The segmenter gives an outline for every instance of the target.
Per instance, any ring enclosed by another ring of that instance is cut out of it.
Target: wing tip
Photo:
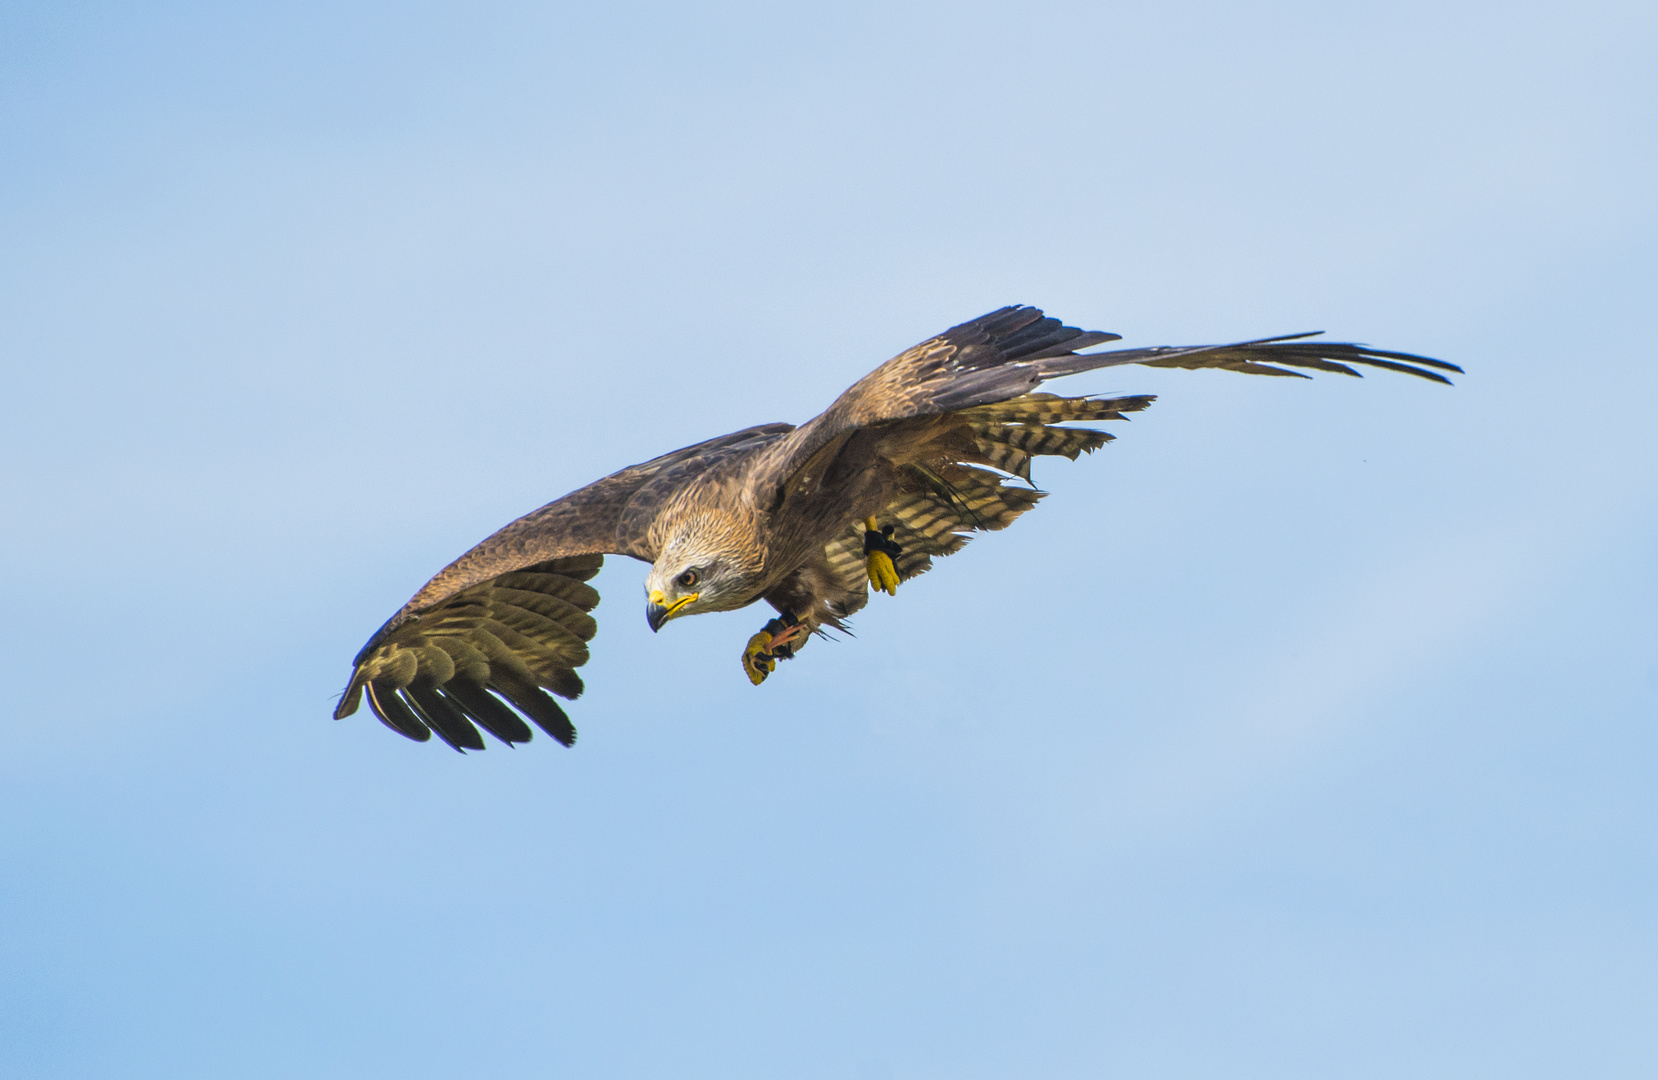
[[[394,690],[388,687],[388,692],[382,695],[372,681],[365,681],[364,688],[371,710],[386,727],[403,736],[417,742],[428,742],[431,737],[431,731],[410,708],[399,699]]]

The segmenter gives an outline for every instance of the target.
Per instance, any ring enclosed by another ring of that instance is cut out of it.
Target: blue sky
[[[1658,1067],[1658,582],[1653,297],[1658,288],[1653,8],[1632,4],[697,5],[155,5],[13,4],[0,11],[0,550],[5,753],[0,754],[0,1074],[23,1077],[1407,1077],[1650,1076]],[[1050,500],[860,615],[855,640],[816,644],[756,691],[736,658],[765,612],[705,616],[648,633],[635,562],[610,560],[573,752],[546,741],[464,757],[328,714],[360,643],[437,568],[509,519],[619,466],[753,422],[806,419],[880,360],[954,323],[1014,301],[1148,345],[1311,331],[1444,357],[1469,369],[1453,390],[1392,376],[1300,382],[1133,369],[1077,377],[1056,389],[1161,395],[1100,454],[1037,471]]]

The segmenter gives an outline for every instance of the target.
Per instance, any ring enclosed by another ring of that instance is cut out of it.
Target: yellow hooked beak
[[[661,625],[677,612],[700,597],[700,593],[694,593],[683,596],[669,604],[663,590],[652,590],[649,594],[646,616],[648,624],[653,632],[659,631]]]

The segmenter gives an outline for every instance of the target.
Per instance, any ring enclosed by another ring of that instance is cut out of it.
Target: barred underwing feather
[[[915,472],[920,489],[909,489],[883,507],[877,515],[877,523],[893,525],[893,539],[903,552],[893,561],[901,582],[930,570],[933,558],[956,553],[966,544],[972,531],[1002,529],[1044,496],[1041,492],[1007,485],[1001,475],[960,463]],[[835,575],[852,589],[863,589],[866,582],[862,543],[862,525],[850,527],[825,546],[824,559]]]
[[[1030,483],[1032,456],[1059,455],[1075,460],[1081,453],[1090,452],[1115,439],[1114,435],[1090,429],[1051,427],[1062,422],[1124,419],[1124,413],[1144,409],[1153,398],[1144,395],[1112,398],[1066,398],[1047,393],[1030,393],[1009,401],[962,410],[962,415],[968,419],[977,452],[989,464]]]
[[[1069,398],[1045,392],[1024,394],[1008,401],[979,406],[960,411],[976,427],[1001,423],[1037,424],[1122,419],[1123,413],[1143,410],[1155,399],[1150,394],[1108,398],[1090,396]]]
[[[1062,456],[1075,460],[1084,451],[1090,452],[1113,440],[1114,436],[1093,429],[1055,427],[1032,424],[1003,424],[975,432],[982,444],[986,440],[1011,446],[1029,456]]]
[[[1000,441],[986,440],[980,439],[977,444],[977,449],[990,464],[1029,483],[1031,479],[1031,457],[1023,451]]]
[[[844,579],[855,577],[861,578],[866,573],[861,528],[850,525],[842,534],[829,542],[825,549],[826,562],[837,577]]]

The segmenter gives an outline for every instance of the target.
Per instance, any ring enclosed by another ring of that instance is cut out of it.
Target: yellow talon
[[[889,595],[895,596],[899,581],[896,568],[890,556],[883,552],[876,551],[866,557],[867,572],[870,582],[876,590],[885,592]]]
[[[759,686],[775,668],[776,660],[769,653],[774,638],[769,632],[761,631],[752,636],[743,654],[742,665],[752,684]]]
[[[874,589],[895,597],[899,579],[894,559],[903,551],[891,538],[893,527],[878,528],[875,517],[866,518],[864,540],[867,577]]]

